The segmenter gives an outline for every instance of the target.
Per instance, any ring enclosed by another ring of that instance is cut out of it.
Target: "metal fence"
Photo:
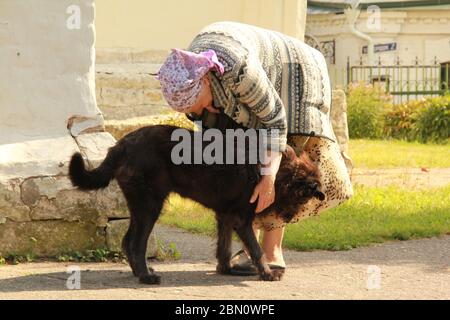
[[[349,59],[347,59],[347,67],[343,75],[334,74],[334,83],[347,86],[352,83],[357,83],[361,82],[369,84],[377,84],[383,86],[386,92],[392,95],[395,103],[401,103],[411,100],[415,100],[427,97],[432,97],[442,95],[449,91],[450,86],[449,81],[450,62],[441,63],[434,59],[433,63],[428,65],[420,64],[417,58],[411,65],[402,65],[398,57],[393,65],[384,65],[380,59],[376,65],[364,65],[362,61],[352,66]]]

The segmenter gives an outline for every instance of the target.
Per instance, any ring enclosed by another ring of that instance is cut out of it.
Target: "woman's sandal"
[[[251,276],[258,275],[258,270],[254,265],[251,259],[244,250],[240,250],[232,257],[230,263],[231,265],[230,274],[238,276]],[[285,267],[273,264],[268,264],[271,270],[278,270],[283,271],[286,269]]]
[[[250,258],[244,250],[240,250],[231,258],[230,263],[231,267],[230,272],[230,274],[238,276],[253,276],[258,274],[258,270],[257,269],[253,264],[253,263]]]

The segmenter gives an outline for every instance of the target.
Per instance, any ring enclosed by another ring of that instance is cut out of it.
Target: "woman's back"
[[[216,99],[227,115],[246,127],[263,127],[253,113],[258,113],[270,103],[275,103],[279,99],[286,112],[287,124],[287,132],[291,134],[301,134],[321,136],[334,140],[334,136],[329,119],[329,115],[331,104],[331,92],[326,63],[322,54],[299,40],[278,32],[235,22],[217,22],[203,28],[190,44],[188,50],[197,53],[210,49],[215,51],[220,62],[224,65],[225,72],[222,76],[212,75],[219,81],[213,81],[212,91]],[[259,106],[253,107],[250,112],[241,98],[249,95],[251,91],[251,100],[257,100],[262,102]],[[271,93],[269,97],[262,98],[267,92]],[[213,84],[220,81],[221,86]]]

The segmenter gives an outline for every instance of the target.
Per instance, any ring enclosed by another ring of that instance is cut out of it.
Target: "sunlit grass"
[[[450,145],[421,144],[417,142],[408,142],[396,140],[389,141],[379,140],[355,139],[350,141],[349,146],[349,155],[353,160],[356,168],[382,168],[409,167],[416,168],[420,167],[433,168],[439,168],[450,167]]]
[[[319,216],[310,218],[289,226],[285,232],[284,247],[297,250],[312,250],[316,249],[335,250],[345,250],[356,247],[392,240],[406,240],[450,234],[450,186],[423,191],[409,191],[392,186],[379,188],[355,186],[355,196],[344,204],[323,213]],[[215,219],[213,213],[192,201],[183,199],[177,195],[172,195],[164,209],[164,213],[160,221],[164,224],[178,227],[192,232],[210,235],[215,235]]]
[[[450,233],[450,186],[424,191],[407,191],[393,186],[380,188],[373,188],[358,186],[355,190],[355,196],[345,203],[320,215],[289,226],[287,229],[284,243],[286,247],[299,250],[323,249],[330,250],[343,250],[373,243],[378,243],[390,240],[405,240],[436,236]]]

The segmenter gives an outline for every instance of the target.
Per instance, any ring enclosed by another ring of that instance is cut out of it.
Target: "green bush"
[[[347,98],[348,108],[348,112],[347,110],[349,132],[350,138],[368,138],[372,139],[379,138],[383,136],[384,111],[387,105],[391,100],[390,96],[386,95],[386,94],[381,86],[373,85],[366,85],[362,83],[358,84],[349,85]]]
[[[372,139],[381,139],[391,138],[409,141],[417,141],[423,143],[428,143],[428,142],[445,144],[450,141],[450,95],[443,96],[419,100],[395,105],[391,103],[391,97],[385,93],[383,87],[375,85],[369,85],[362,83],[349,85],[347,93],[349,137],[353,139],[367,138]]]
[[[423,107],[424,101],[412,101],[407,103],[401,104],[392,105],[388,106],[385,112],[384,117],[384,133],[385,137],[389,137],[401,140],[412,141],[416,139],[415,123],[415,119],[414,115],[419,109]]]
[[[432,142],[437,143],[447,143],[450,136],[450,95],[426,99],[416,101],[411,101],[403,104],[395,105],[391,105],[385,113],[384,126],[384,133],[389,137],[410,141],[418,141],[422,143]]]
[[[448,143],[450,136],[450,95],[434,98],[426,100],[423,107],[418,110],[414,115],[414,130],[416,138],[419,142],[425,143],[429,142],[440,143]]]

